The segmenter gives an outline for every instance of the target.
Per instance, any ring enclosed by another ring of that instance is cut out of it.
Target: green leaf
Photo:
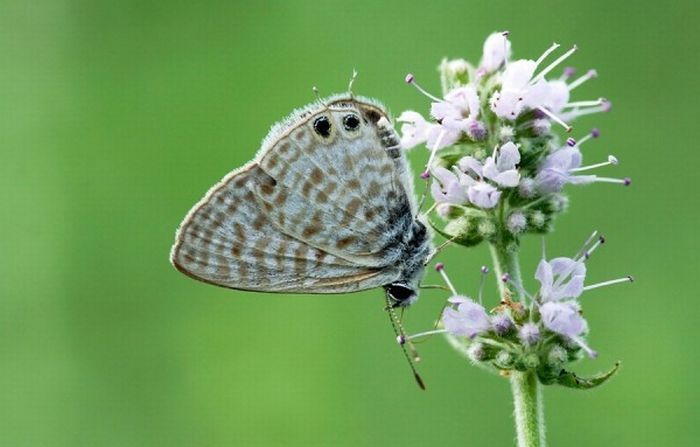
[[[568,371],[562,369],[558,377],[555,382],[560,385],[571,388],[585,390],[595,388],[601,385],[607,381],[618,372],[621,363],[617,362],[609,371],[587,378],[583,378],[576,375],[575,373]]]

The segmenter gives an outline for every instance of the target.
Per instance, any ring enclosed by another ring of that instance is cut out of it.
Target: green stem
[[[501,297],[505,297],[506,287],[506,283],[502,279],[504,273],[508,273],[512,282],[522,287],[521,275],[518,255],[517,251],[510,250],[503,244],[490,243],[489,246],[494,266],[499,292]],[[518,291],[515,290],[515,300],[519,295]]]
[[[545,432],[541,386],[537,379],[536,375],[533,371],[523,372],[513,371],[511,377],[511,386],[514,400],[516,429],[517,433],[518,447],[545,447],[546,443],[545,438]]]

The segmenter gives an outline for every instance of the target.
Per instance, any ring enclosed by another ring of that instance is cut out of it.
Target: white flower
[[[556,302],[548,302],[540,306],[540,312],[542,317],[542,321],[545,327],[552,331],[571,338],[576,337],[584,333],[587,329],[587,321],[581,316],[579,304],[575,300],[562,303]]]
[[[486,135],[486,126],[478,120],[480,109],[480,102],[476,89],[472,86],[464,86],[456,88],[447,93],[443,100],[428,93],[417,84],[411,75],[407,75],[407,82],[413,85],[422,93],[431,99],[431,116],[437,120],[437,124],[428,123],[421,115],[413,111],[403,112],[397,121],[407,123],[402,126],[402,147],[407,149],[426,142],[427,147],[433,151],[455,144],[465,135],[476,141],[482,140]]]
[[[487,158],[484,164],[483,171],[484,177],[489,178],[501,186],[506,187],[514,187],[518,185],[520,178],[516,165],[520,162],[520,155],[517,147],[513,142],[509,142],[500,147],[498,154]]]
[[[410,149],[427,141],[430,133],[437,126],[436,124],[427,122],[420,114],[414,111],[404,111],[397,119],[397,121],[403,123],[401,127],[402,138],[401,139],[401,147],[406,150]]]
[[[587,184],[595,182],[613,183],[622,184],[626,186],[631,185],[631,180],[627,178],[620,179],[616,178],[603,177],[596,175],[581,175],[578,173],[611,165],[618,165],[618,159],[612,155],[608,156],[608,160],[604,162],[582,167],[582,155],[578,146],[574,140],[570,139],[567,145],[553,152],[545,158],[535,178],[535,182],[538,190],[542,193],[549,193],[560,192],[566,184]]]
[[[431,193],[435,201],[439,203],[445,203],[459,205],[466,203],[468,200],[465,181],[468,183],[472,180],[462,173],[455,174],[447,169],[441,167],[434,168],[435,179],[431,186]]]
[[[532,83],[533,76],[538,64],[531,60],[519,60],[510,63],[501,76],[502,86],[501,90],[493,94],[491,102],[491,108],[494,113],[501,118],[513,120],[526,108],[533,108],[538,106],[546,98],[548,91],[548,84],[544,79],[540,79]]]
[[[535,278],[541,283],[540,294],[542,302],[559,301],[579,297],[583,291],[583,284],[585,279],[586,271],[585,265],[581,259],[576,260],[564,257],[559,257],[546,262],[545,258],[541,260],[536,271]]]
[[[456,305],[455,308],[447,306],[443,312],[442,321],[446,330],[451,334],[457,336],[464,336],[472,338],[484,332],[488,331],[491,327],[491,322],[484,307],[465,296],[455,295],[449,299],[449,302]]]
[[[497,187],[514,187],[518,185],[520,177],[516,167],[520,160],[519,149],[511,142],[505,144],[491,156],[487,158],[483,164],[473,157],[467,156],[459,160],[457,164],[461,172],[465,173],[467,178],[460,179],[461,184],[467,186],[467,194],[471,203],[481,208],[488,209],[495,207],[502,193]],[[487,179],[497,185],[495,186],[487,181]]]

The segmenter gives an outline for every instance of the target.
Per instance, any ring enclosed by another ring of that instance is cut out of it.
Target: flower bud
[[[504,350],[497,353],[494,362],[495,366],[501,369],[510,369],[513,367],[514,361],[513,355],[508,351]]]
[[[443,59],[439,69],[443,92],[447,92],[461,86],[468,85],[470,78],[470,74],[473,70],[473,68],[465,59],[455,59],[451,60]]]
[[[483,344],[484,343],[474,342],[476,343],[471,343],[467,349],[467,355],[469,359],[476,363],[492,360],[496,357],[496,349],[493,347]]]
[[[500,313],[495,315],[491,318],[492,328],[496,334],[502,337],[507,335],[514,329],[514,325],[508,314],[504,313]]]
[[[536,190],[536,181],[532,178],[524,177],[523,179],[522,177],[518,186],[518,194],[523,198],[531,198],[535,196]]]
[[[515,132],[512,126],[504,125],[500,128],[499,136],[499,140],[502,142],[506,142],[514,140]]]
[[[532,212],[529,217],[530,222],[533,226],[534,227],[538,229],[542,229],[545,226],[546,222],[546,217],[544,213],[541,211],[537,210],[533,212]]]
[[[461,212],[460,208],[455,207],[448,203],[439,203],[436,207],[436,213],[442,218],[446,220],[455,218],[459,216]]]
[[[461,216],[447,223],[444,229],[444,233],[449,237],[454,239],[455,243],[465,246],[470,246],[475,245],[482,241],[483,237],[479,233],[477,229],[480,219],[465,216]]]
[[[510,214],[507,219],[506,224],[508,231],[515,235],[522,233],[527,227],[527,219],[523,212],[519,211],[515,211]]]
[[[535,353],[529,353],[523,357],[522,361],[526,369],[535,369],[539,366],[540,362],[538,355]]]
[[[539,342],[540,338],[540,332],[538,327],[535,323],[528,322],[521,327],[519,331],[519,337],[522,342],[527,345],[532,346]]]
[[[559,367],[565,363],[568,359],[568,354],[566,350],[561,345],[555,344],[550,350],[547,355],[547,360],[548,366]]]
[[[489,219],[482,219],[479,223],[477,228],[478,234],[484,238],[488,238],[492,236],[496,232],[496,228],[493,222]]]
[[[551,196],[550,203],[551,207],[554,212],[559,213],[565,212],[568,207],[569,203],[569,197],[563,194],[556,194],[556,193]]]

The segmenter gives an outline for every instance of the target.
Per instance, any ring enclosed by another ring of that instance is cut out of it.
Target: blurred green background
[[[608,385],[590,393],[552,387],[544,390],[550,445],[691,446],[699,439],[697,373],[700,362],[693,342],[698,319],[697,250],[698,199],[692,187],[700,157],[697,148],[698,2],[689,1],[484,2],[272,1],[0,1],[0,201],[0,446],[203,446],[512,445],[514,437],[508,382],[470,367],[438,337],[420,346],[428,392],[417,390],[384,315],[380,290],[349,296],[279,296],[234,292],[198,283],[176,272],[166,260],[176,227],[191,205],[219,178],[252,157],[270,125],[295,107],[313,101],[312,85],[327,93],[344,90],[353,67],[360,71],[356,92],[380,98],[397,114],[408,107],[427,113],[428,103],[402,81],[411,70],[428,89],[438,92],[436,65],[444,56],[479,60],[483,39],[493,30],[510,29],[515,57],[535,58],[554,41],[582,49],[569,61],[584,70],[594,66],[601,77],[576,91],[578,99],[606,96],[614,102],[613,112],[577,120],[574,137],[597,125],[603,136],[585,149],[589,161],[614,153],[622,162],[614,173],[634,178],[630,189],[605,184],[571,189],[572,206],[547,242],[551,254],[571,255],[593,228],[601,229],[610,239],[590,263],[591,282],[634,273],[636,284],[591,292],[583,302],[600,358],[577,365],[577,372],[592,373],[623,360],[623,372]],[[470,250],[450,249],[442,256],[460,290],[476,292],[479,265],[490,262],[485,247]],[[429,327],[445,296],[429,290],[405,318],[410,331]],[[524,239],[523,267],[530,288],[540,242],[533,237]],[[425,152],[413,151],[414,167],[425,161]]]

